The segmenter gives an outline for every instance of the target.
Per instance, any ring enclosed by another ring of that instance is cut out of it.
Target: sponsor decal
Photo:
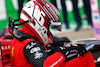
[[[61,56],[59,59],[50,66],[48,67],[53,67],[61,61],[62,61],[63,57]]]
[[[30,50],[31,55],[33,52],[34,54],[35,58],[34,56],[35,59],[39,59],[43,57],[43,53],[41,53],[41,51],[40,47],[35,47]]]
[[[33,46],[37,44],[33,42],[30,42],[32,43],[28,45],[27,44],[26,49],[31,49],[33,47],[35,47]]]
[[[34,54],[34,58],[37,59],[39,59],[43,57],[43,53],[41,53],[41,48],[39,47],[33,47],[37,44],[33,42],[32,42],[26,46],[27,47],[25,48],[30,50],[30,54]]]
[[[43,53],[37,52],[35,53],[35,57],[33,58],[38,59],[39,59],[43,57]]]
[[[40,47],[35,47],[31,49],[30,52],[31,53],[33,53],[41,51]]]
[[[3,50],[7,50],[10,49],[10,45],[5,45],[7,46],[1,46],[2,51]]]

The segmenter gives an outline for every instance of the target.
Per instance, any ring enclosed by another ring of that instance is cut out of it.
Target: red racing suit
[[[76,58],[66,62],[63,61],[65,61],[65,57],[60,52],[56,52],[50,55],[47,54],[49,53],[46,53],[44,49],[41,44],[42,43],[40,43],[36,40],[32,38],[27,39],[23,39],[22,41],[17,40],[19,39],[14,38],[11,46],[11,55],[12,67],[95,67],[94,60],[91,54],[90,53],[86,53],[83,57],[81,56],[80,58]]]
[[[63,55],[59,52],[57,52],[49,56],[47,54],[43,49],[39,43],[33,39],[27,39],[23,41],[19,42],[21,41],[18,41],[15,37],[14,39],[11,46],[11,58],[12,64],[13,66],[11,67],[34,67],[32,66],[37,67],[43,67],[41,66],[46,67],[51,67],[49,66],[53,67],[52,66],[58,67],[63,63],[65,59]]]

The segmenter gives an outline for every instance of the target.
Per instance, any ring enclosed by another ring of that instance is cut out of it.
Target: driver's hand
[[[73,44],[67,44],[66,46],[60,47],[57,48],[56,51],[61,52],[65,57],[66,61],[69,60],[73,59],[74,58],[79,57],[79,59],[82,54],[82,58],[86,52],[87,54],[87,52],[84,46],[83,45],[75,44],[71,45]]]

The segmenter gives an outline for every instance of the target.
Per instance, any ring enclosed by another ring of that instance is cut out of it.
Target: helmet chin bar
[[[49,21],[51,22],[50,27],[51,29],[55,29],[56,30],[61,31],[61,22],[57,22]]]
[[[17,26],[20,25],[27,23],[29,20],[22,23],[16,24],[13,23],[20,20],[19,19],[13,20],[12,16],[9,16],[9,20],[8,29],[11,34],[14,34],[18,28]]]

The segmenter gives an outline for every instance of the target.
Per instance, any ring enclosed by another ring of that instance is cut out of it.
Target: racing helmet
[[[60,31],[61,30],[61,26],[60,17],[59,17],[60,15],[58,11],[55,6],[54,6],[50,3],[44,0],[38,0],[34,1],[30,1],[24,5],[24,6],[21,11],[20,18],[20,20],[19,20],[22,25],[23,23],[23,28],[24,28],[23,30],[27,32],[25,33],[28,33],[35,37],[39,42],[46,46],[48,44],[53,42],[53,37],[49,29],[50,28],[55,29]],[[27,24],[26,22],[27,20]]]

